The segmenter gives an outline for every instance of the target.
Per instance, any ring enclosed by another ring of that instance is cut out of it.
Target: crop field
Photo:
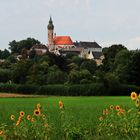
[[[13,138],[20,139],[55,139],[93,139],[103,139],[107,136],[103,134],[103,136],[100,128],[102,124],[99,125],[99,122],[103,120],[101,119],[103,110],[105,109],[109,110],[110,105],[114,105],[114,109],[118,104],[120,108],[122,108],[127,111],[131,108],[135,108],[134,102],[128,97],[119,96],[111,97],[105,97],[102,96],[98,97],[54,97],[32,98],[0,98],[0,127],[3,131],[7,131],[8,134],[10,134],[10,131],[14,131],[14,136],[12,133],[12,137],[9,137],[9,139],[15,139]],[[47,125],[46,131],[47,135],[46,137],[43,130],[37,127],[45,123],[40,120],[39,115],[35,114],[37,103],[41,111],[41,112],[44,116],[45,122]],[[26,115],[30,115],[35,121],[36,125],[29,124],[26,120]],[[17,120],[19,120],[19,115],[23,110],[23,120],[24,124],[20,119],[21,123],[17,125]],[[60,108],[59,101],[62,101],[62,108]],[[31,128],[36,130],[29,133]],[[114,135],[107,135],[108,139],[109,138]],[[97,127],[99,132],[97,137]],[[19,137],[18,133],[22,132]],[[11,119],[11,115],[15,116]],[[14,130],[9,129],[10,126]],[[42,132],[45,135],[41,136]],[[25,135],[21,134],[25,132]],[[25,130],[22,128],[26,128]]]

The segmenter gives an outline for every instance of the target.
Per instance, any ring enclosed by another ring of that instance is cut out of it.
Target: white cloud
[[[126,44],[128,44],[128,48],[131,49],[140,49],[140,36],[136,36],[138,37],[135,37],[127,41],[126,40]]]
[[[123,40],[119,41],[121,40],[116,40],[115,42],[115,40],[101,41],[100,45],[103,47],[108,47],[114,44],[121,44],[125,46],[126,48],[127,46],[127,49],[131,50],[140,49],[140,36],[138,36],[127,40]]]

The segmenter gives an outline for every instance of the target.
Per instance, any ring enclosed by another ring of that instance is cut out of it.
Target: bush
[[[64,85],[47,85],[45,86],[40,86],[38,90],[38,94],[47,95],[56,95],[63,96],[67,95],[68,89],[68,87]]]
[[[90,84],[78,85],[73,85],[69,86],[69,92],[68,90],[69,95],[76,96],[94,96],[98,95],[96,96],[103,95],[104,95],[103,88],[104,90],[103,84],[99,84],[98,83],[94,84]]]
[[[14,93],[31,94],[49,95],[68,96],[103,96],[107,95],[116,96],[125,96],[134,91],[138,92],[140,91],[140,87],[139,87],[132,85],[121,85],[117,86],[117,91],[115,91],[116,89],[116,87],[108,87],[108,88],[101,83],[91,83],[93,84],[89,84],[65,85],[48,85],[44,86],[26,85],[8,84],[0,84],[0,92]]]
[[[13,84],[0,84],[0,92],[13,93],[17,93],[18,91],[18,89],[19,85]]]
[[[38,90],[38,86],[30,85],[19,85],[17,91],[18,89],[18,93],[27,94],[36,94]]]
[[[126,96],[130,94],[131,92],[136,91],[134,92],[139,92],[140,91],[140,87],[133,85],[121,85],[120,88],[120,92],[119,90],[118,95],[126,95]]]

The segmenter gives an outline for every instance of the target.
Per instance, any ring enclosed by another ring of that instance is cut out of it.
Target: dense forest
[[[140,51],[136,50],[130,51],[125,46],[121,45],[113,45],[109,47],[103,48],[103,53],[105,57],[101,66],[97,66],[95,60],[84,59],[72,54],[65,56],[58,56],[52,53],[48,52],[42,56],[38,56],[35,52],[31,51],[28,57],[26,53],[32,46],[36,44],[40,44],[40,41],[33,38],[29,38],[19,41],[13,41],[9,43],[9,52],[6,48],[4,51],[0,50],[0,81],[1,85],[7,84],[26,85],[38,86],[57,85],[79,85],[102,84],[106,88],[116,90],[115,88],[117,88],[122,85],[131,85],[139,87],[140,83]],[[16,56],[20,54],[22,55],[22,59],[18,60]]]

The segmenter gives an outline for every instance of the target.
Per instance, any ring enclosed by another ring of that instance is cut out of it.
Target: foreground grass
[[[101,113],[104,108],[108,108],[111,105],[115,105],[113,106],[119,105],[124,108],[127,109],[131,108],[133,105],[132,100],[131,102],[130,97],[47,97],[45,98],[0,98],[0,111],[1,109],[0,116],[0,123],[6,123],[10,122],[10,115],[13,114],[17,116],[21,110],[25,111],[26,114],[32,114],[35,107],[37,103],[40,103],[45,109],[46,114],[48,114],[48,119],[49,123],[54,125],[55,129],[56,135],[52,135],[54,139],[61,139],[61,135],[59,135],[59,134],[61,130],[61,123],[59,120],[59,115],[60,111],[58,107],[58,101],[61,100],[63,101],[65,108],[65,114],[67,121],[68,124],[72,124],[73,126],[77,126],[81,125],[86,128],[87,128],[92,132],[90,133],[94,133],[95,127]]]

